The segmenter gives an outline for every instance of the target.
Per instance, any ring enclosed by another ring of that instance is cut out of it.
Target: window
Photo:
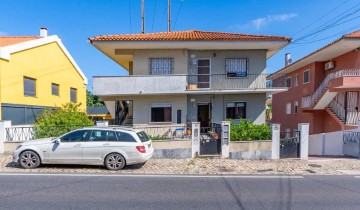
[[[141,141],[142,142],[146,142],[150,140],[150,139],[147,134],[143,131],[139,132],[137,134]]]
[[[156,105],[152,105],[151,108],[151,122],[171,122],[172,120],[172,108],[171,104],[160,104]]]
[[[23,81],[24,83],[24,96],[29,96],[36,97],[36,80],[32,78],[26,77],[25,76]]]
[[[150,75],[161,75],[172,74],[174,66],[174,59],[172,58],[150,58],[149,61],[149,65]]]
[[[249,59],[243,58],[229,58],[225,59],[225,65],[226,73],[227,77],[245,77],[247,76],[248,60]]]
[[[303,83],[305,84],[310,82],[310,70],[307,70],[303,72]]]
[[[291,114],[291,103],[287,103],[286,106],[286,114]]]
[[[226,118],[235,119],[246,119],[246,102],[230,102],[226,103]]]
[[[115,132],[111,131],[99,130],[94,130],[91,135],[90,140],[91,141],[117,141],[117,136],[116,138]]]
[[[77,89],[73,88],[70,88],[70,101],[76,103],[77,101]]]
[[[116,132],[118,140],[118,141],[123,142],[136,142],[136,141],[131,134],[122,132]]]
[[[291,86],[291,77],[288,77],[286,80],[286,87],[290,88]]]
[[[59,96],[59,85],[54,83],[51,84],[52,95],[57,96]]]
[[[76,131],[69,133],[65,135],[60,138],[61,142],[70,142],[85,141],[87,140],[91,132],[91,130],[79,130],[77,131]]]
[[[294,104],[294,114],[297,114],[298,112],[298,101],[295,101]]]
[[[298,86],[298,75],[297,73],[294,77],[294,87]]]

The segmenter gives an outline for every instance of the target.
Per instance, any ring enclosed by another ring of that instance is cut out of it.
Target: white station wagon
[[[144,163],[152,157],[153,153],[152,141],[144,131],[136,129],[117,127],[92,127],[88,128],[77,129],[57,138],[50,138],[28,141],[21,144],[13,154],[13,161],[17,162],[21,167],[29,169],[38,167],[41,164],[70,164],[93,165],[103,165],[110,170],[117,170],[121,169],[126,165]]]

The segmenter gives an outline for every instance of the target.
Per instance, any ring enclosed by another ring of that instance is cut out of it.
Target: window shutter
[[[149,61],[150,74],[153,75],[162,75],[171,74],[173,73],[174,63],[174,59],[172,58],[150,58]]]
[[[25,77],[24,77],[24,95],[27,96],[31,96],[35,97],[36,95],[36,80],[34,79],[29,78]]]
[[[70,101],[75,103],[77,102],[76,98],[77,100],[77,90],[73,88],[70,88]]]
[[[59,96],[59,85],[55,84],[52,84],[52,95]]]

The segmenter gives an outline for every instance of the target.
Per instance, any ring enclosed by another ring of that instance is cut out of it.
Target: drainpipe
[[[345,100],[344,98],[345,102],[344,104],[345,114],[345,124],[347,124],[347,106],[348,106],[347,102],[347,98],[348,94],[347,93],[349,92],[345,92]]]

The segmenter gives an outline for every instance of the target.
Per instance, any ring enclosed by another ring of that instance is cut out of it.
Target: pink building
[[[298,123],[310,123],[310,134],[323,133],[356,128],[358,120],[360,120],[359,106],[360,102],[359,91],[360,93],[360,30],[343,36],[339,39],[314,52],[295,62],[288,65],[269,76],[268,79],[272,81],[272,87],[288,87],[288,91],[279,93],[273,95],[272,123],[280,123],[282,131],[292,131],[297,128]]]

